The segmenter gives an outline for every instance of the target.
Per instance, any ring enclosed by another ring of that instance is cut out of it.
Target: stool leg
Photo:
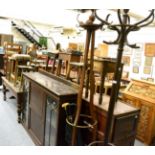
[[[7,90],[5,85],[3,83],[3,100],[6,101],[6,92]]]
[[[61,72],[62,64],[62,60],[58,60],[58,65],[57,69],[56,73],[57,71],[56,75],[59,76]]]
[[[15,64],[15,75],[14,82],[14,86],[16,86],[18,77],[18,61],[16,61]]]
[[[67,71],[66,78],[69,79],[70,77],[71,66],[68,62],[68,65],[65,67],[67,67]]]

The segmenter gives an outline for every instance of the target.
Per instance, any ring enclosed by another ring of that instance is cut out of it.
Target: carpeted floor
[[[16,99],[10,99],[8,98],[12,95],[8,93],[7,94],[7,102],[3,101],[3,97],[2,90],[0,90],[0,146],[34,146],[34,144],[29,136],[26,131],[21,124],[18,124],[17,120],[16,103]]]

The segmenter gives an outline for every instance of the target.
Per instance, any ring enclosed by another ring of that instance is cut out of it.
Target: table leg
[[[59,76],[61,73],[62,64],[62,60],[57,60],[59,61],[58,64],[57,70],[56,73],[57,71],[56,75]]]
[[[88,98],[89,94],[89,87],[90,75],[90,71],[91,70],[87,69],[86,74],[86,87],[85,94],[85,98]]]
[[[53,63],[51,71],[54,75],[55,67],[56,59],[53,59]]]
[[[106,68],[107,70],[107,66],[105,62],[104,65],[104,67],[101,74],[101,81],[99,95],[99,104],[102,104],[103,96],[103,91],[105,78],[107,72]]]
[[[3,83],[3,100],[6,101],[6,92],[7,90],[5,85]]]
[[[67,60],[66,69],[66,79],[69,79],[70,77],[71,66],[69,62]]]
[[[18,117],[17,115],[18,119],[17,118],[19,124],[20,122],[21,124],[21,115],[23,102],[23,95],[21,94],[17,94],[17,113]]]
[[[82,69],[81,65],[78,69],[78,74],[77,83],[80,84],[80,78],[82,73]]]

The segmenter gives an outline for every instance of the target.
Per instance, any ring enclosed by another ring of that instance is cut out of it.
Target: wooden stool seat
[[[26,54],[13,54],[10,58],[10,59],[19,60],[30,60],[31,58],[31,56]]]

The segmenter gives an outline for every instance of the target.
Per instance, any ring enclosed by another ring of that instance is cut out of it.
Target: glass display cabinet
[[[25,99],[24,100],[24,104],[22,112],[23,115],[22,120],[23,125],[29,134],[36,145],[65,145],[65,127],[66,123],[65,119],[66,119],[65,111],[61,106],[62,104],[67,102],[70,103],[75,103],[77,98],[77,89],[75,89],[71,85],[71,83],[56,76],[52,74],[50,74],[44,71],[40,72],[28,72],[23,74],[24,78],[24,94]]]

